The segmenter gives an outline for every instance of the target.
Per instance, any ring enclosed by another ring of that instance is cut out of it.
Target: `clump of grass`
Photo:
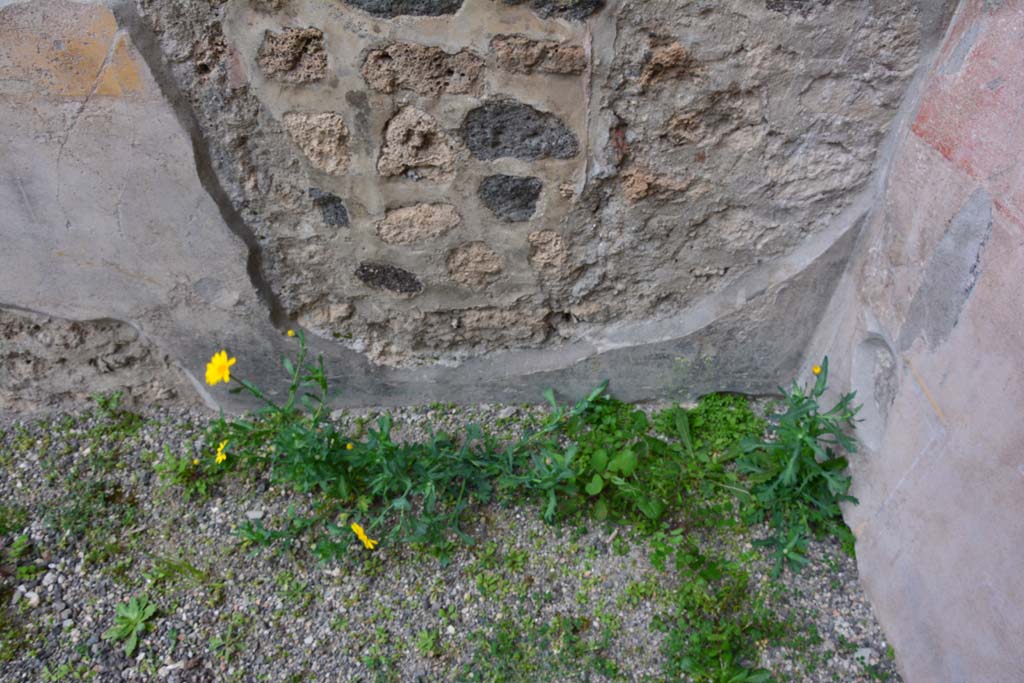
[[[24,508],[17,505],[5,504],[0,504],[0,540],[12,533],[22,532],[28,523],[28,511]]]
[[[765,683],[774,680],[770,672],[759,667],[760,652],[771,641],[777,641],[787,634],[786,624],[767,607],[767,595],[763,589],[753,587],[744,563],[720,553],[706,551],[696,542],[678,535],[663,536],[655,541],[661,558],[671,555],[679,584],[670,596],[670,609],[655,620],[655,627],[666,633],[662,648],[665,680],[678,680],[684,676],[696,683]]]
[[[28,523],[28,514],[25,509],[15,505],[3,504],[0,508],[0,664],[12,661],[26,643],[26,637],[18,620],[12,609],[13,585],[5,578],[9,572],[19,581],[35,578],[26,576],[26,569],[35,570],[35,565],[23,563],[28,557],[33,546],[27,534],[22,533]]]
[[[747,398],[741,395],[712,393],[702,397],[696,406],[688,410],[677,405],[661,411],[654,418],[654,426],[658,432],[671,438],[680,438],[677,417],[680,411],[685,411],[693,448],[699,451],[703,450],[720,456],[735,448],[744,439],[761,437],[767,426],[767,422],[754,413]]]
[[[206,499],[215,485],[229,472],[230,468],[217,463],[215,455],[200,457],[187,453],[179,454],[172,453],[169,446],[164,445],[163,457],[154,462],[153,467],[165,488],[173,486],[180,490],[186,502]]]
[[[619,677],[619,667],[608,654],[616,635],[611,628],[593,625],[587,618],[565,615],[557,615],[550,619],[510,618],[499,619],[472,633],[470,639],[473,649],[471,662],[462,668],[459,680],[493,683],[512,681],[558,680],[563,681],[589,681],[596,674],[615,680]]]
[[[16,618],[10,606],[13,590],[0,584],[0,665],[15,660],[27,642],[27,638]]]

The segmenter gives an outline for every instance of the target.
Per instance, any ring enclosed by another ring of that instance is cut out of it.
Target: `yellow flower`
[[[347,443],[346,448],[346,450],[353,450],[354,448],[354,444],[350,442],[351,443]]]
[[[199,460],[200,459],[197,458],[193,459],[192,463],[194,466],[198,466],[199,464]]]
[[[817,365],[816,365],[812,367],[812,373],[816,376],[821,374],[822,370],[821,366]]]
[[[221,464],[227,459],[227,455],[224,450],[228,443],[226,439],[225,441],[221,442],[218,447],[215,460],[217,464]]]
[[[294,330],[290,329],[286,333],[288,337],[294,337],[296,334]]]
[[[230,367],[236,363],[237,358],[228,358],[226,350],[222,350],[214,354],[206,368],[206,383],[213,386],[222,381],[226,383],[230,382]]]
[[[350,528],[364,545],[368,549],[373,550],[378,543],[378,541],[368,538],[362,526],[357,523],[352,523]]]

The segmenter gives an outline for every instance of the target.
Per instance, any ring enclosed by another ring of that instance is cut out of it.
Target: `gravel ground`
[[[288,519],[289,509],[308,510],[313,502],[255,476],[229,476],[203,500],[185,501],[180,488],[165,486],[153,468],[168,453],[210,457],[202,434],[209,415],[182,411],[152,412],[134,429],[116,429],[94,411],[0,424],[0,537],[7,548],[0,553],[0,609],[6,610],[0,641],[0,681],[166,681],[170,683],[221,681],[627,681],[660,680],[660,632],[651,623],[665,608],[673,577],[651,567],[644,537],[629,528],[594,523],[553,526],[541,522],[536,504],[476,509],[469,530],[477,545],[460,549],[448,565],[405,548],[381,547],[370,553],[353,539],[350,555],[340,562],[321,564],[301,545],[252,551],[233,532],[241,522],[259,519],[272,528]],[[797,627],[786,647],[764,648],[761,663],[783,681],[899,681],[888,645],[858,584],[855,562],[833,542],[812,543],[812,565],[797,576],[787,572],[773,598],[774,607]],[[498,406],[459,408],[435,407],[394,410],[398,437],[417,438],[431,424],[451,428],[472,421],[509,434],[539,409]],[[116,605],[144,593],[158,608],[132,657],[101,635],[113,625]],[[739,552],[749,549],[757,528],[728,541]],[[766,582],[766,564],[756,561],[750,570],[756,584]],[[542,672],[529,678],[507,673],[517,667]]]

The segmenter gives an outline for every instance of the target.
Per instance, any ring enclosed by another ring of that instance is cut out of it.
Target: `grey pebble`
[[[876,661],[878,656],[875,650],[869,647],[861,647],[856,652],[854,656],[855,659],[870,663]]]

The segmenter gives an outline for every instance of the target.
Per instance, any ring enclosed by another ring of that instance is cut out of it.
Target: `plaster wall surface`
[[[1024,334],[1019,282],[1024,269],[1024,142],[1020,136],[1024,96],[1024,3],[968,1],[963,2],[896,144],[884,192],[865,229],[812,348],[808,362],[826,352],[832,357],[836,390],[855,389],[864,406],[858,431],[864,449],[853,461],[855,495],[861,504],[848,507],[845,514],[857,537],[857,555],[864,584],[895,649],[905,680],[1009,683],[1024,680],[1024,589],[1019,570],[1024,564],[1024,440],[1022,367]]]

